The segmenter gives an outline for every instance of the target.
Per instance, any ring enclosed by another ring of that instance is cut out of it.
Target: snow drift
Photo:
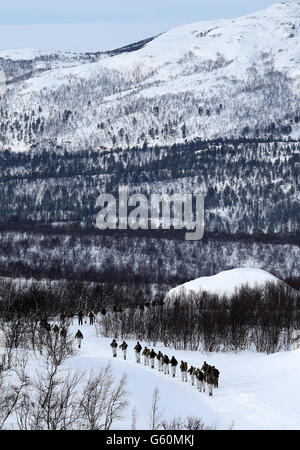
[[[225,295],[230,296],[238,289],[246,285],[251,288],[253,288],[264,285],[269,282],[274,283],[282,282],[278,278],[268,272],[258,268],[237,268],[231,270],[223,271],[213,276],[201,277],[178,286],[170,290],[167,294],[166,299],[171,299],[178,295],[182,292],[186,294],[205,292],[212,294]]]

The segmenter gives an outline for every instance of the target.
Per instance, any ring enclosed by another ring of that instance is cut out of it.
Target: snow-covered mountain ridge
[[[16,150],[28,150],[31,146],[48,147],[57,143],[69,149],[75,150],[89,147],[95,149],[162,144],[170,144],[188,139],[240,136],[290,135],[298,140],[300,133],[300,2],[277,3],[262,11],[233,20],[204,21],[182,26],[122,52],[87,54],[43,54],[30,50],[0,52],[0,66],[8,81],[6,90],[0,100],[1,138],[1,147]]]

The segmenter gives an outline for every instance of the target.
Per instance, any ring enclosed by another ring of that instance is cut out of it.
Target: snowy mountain
[[[27,151],[30,147],[45,148],[61,145],[69,150],[96,149],[163,144],[172,144],[196,138],[285,135],[300,138],[300,91],[300,2],[284,2],[275,4],[260,12],[237,19],[198,22],[177,28],[151,39],[111,52],[90,54],[42,53],[33,50],[15,51],[1,51],[0,56],[0,69],[4,72],[7,82],[6,89],[0,100],[1,136],[1,147]]]
[[[277,284],[280,280],[278,278],[264,270],[256,268],[247,267],[243,268],[238,268],[221,272],[215,275],[206,277],[201,277],[178,286],[169,291],[166,297],[167,299],[171,299],[177,296],[183,291],[185,294],[198,293],[205,291],[212,294],[225,295],[229,296],[235,293],[235,291],[243,286],[247,286],[253,288],[265,285],[267,283],[273,283]]]

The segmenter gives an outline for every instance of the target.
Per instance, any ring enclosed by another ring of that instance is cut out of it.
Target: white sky
[[[0,2],[0,50],[19,48],[33,48],[43,50],[87,51],[107,50],[122,46],[157,34],[186,23],[219,18],[233,18],[260,10],[274,3],[274,0],[108,0],[7,0]]]

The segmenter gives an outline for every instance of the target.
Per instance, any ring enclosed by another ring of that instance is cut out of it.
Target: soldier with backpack
[[[114,357],[118,356],[117,355],[117,349],[118,345],[115,339],[113,339],[112,343],[110,345],[112,349],[113,358]]]
[[[83,312],[80,310],[78,313],[78,325],[82,325],[83,323]]]
[[[181,380],[184,381],[182,382],[187,381],[187,362],[181,361],[180,367],[181,373]]]
[[[164,355],[163,358],[163,368],[164,374],[169,374],[169,359],[167,355]]]
[[[201,369],[203,373],[204,377],[204,383],[207,384],[207,380],[206,379],[209,367],[210,367],[206,362],[205,360],[204,362]]]
[[[151,352],[150,349],[147,348],[146,353],[146,365],[149,366],[150,362],[150,356]]]
[[[201,369],[204,373],[206,372],[209,366],[205,360],[204,362]]]
[[[119,347],[122,351],[124,359],[125,361],[126,359],[127,348],[128,346],[127,344],[124,340],[123,342]]]
[[[204,375],[201,369],[197,369],[196,375],[197,383],[197,388],[198,388],[200,392],[205,392],[204,377]]]
[[[175,377],[176,373],[176,366],[178,365],[178,361],[176,360],[174,356],[173,355],[170,361],[171,369],[172,377]]]
[[[95,316],[92,311],[90,311],[89,316],[90,321],[90,325],[93,325],[95,320]]]
[[[146,345],[142,353],[144,360],[144,366],[148,365],[147,364],[147,347]]]
[[[136,362],[139,363],[141,362],[141,353],[142,347],[139,342],[138,340],[137,343],[134,348],[136,357]]]
[[[83,335],[79,329],[75,335],[76,340],[77,338],[78,344],[78,348],[81,348],[81,342],[83,338]]]
[[[157,358],[158,364],[158,369],[159,371],[163,371],[163,355],[161,351],[159,351],[156,358]]]
[[[150,364],[151,368],[154,368],[155,362],[155,357],[157,356],[156,352],[152,349],[150,353]]]
[[[207,368],[206,375],[206,381],[208,389],[208,393],[210,397],[211,396],[213,395],[213,389],[214,379],[212,369],[210,366]]]
[[[213,382],[215,388],[218,388],[218,384],[219,376],[220,373],[218,369],[215,368],[215,366],[212,366],[212,371],[214,382],[214,384]]]
[[[190,380],[193,387],[194,386],[195,374],[195,369],[192,365],[188,371],[188,372],[190,376]]]

